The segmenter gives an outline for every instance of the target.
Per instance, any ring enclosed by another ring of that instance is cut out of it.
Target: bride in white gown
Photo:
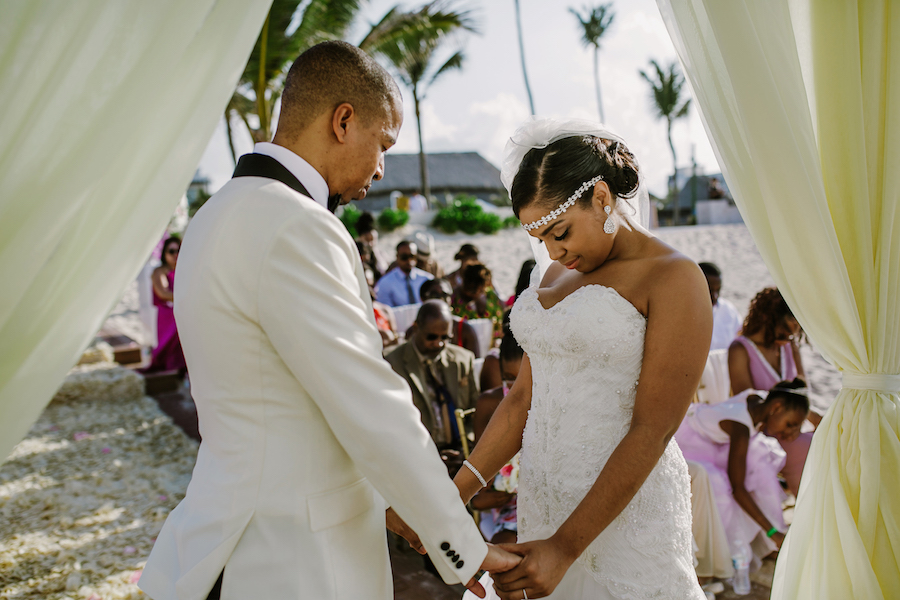
[[[569,600],[628,599],[705,599],[693,570],[689,481],[686,463],[673,438],[700,380],[711,336],[712,316],[706,280],[697,265],[640,227],[636,200],[640,180],[636,161],[621,139],[590,123],[531,120],[520,129],[509,143],[503,173],[515,210],[528,233],[545,247],[552,262],[516,302],[511,314],[511,328],[526,353],[517,381],[495,414],[464,469],[455,477],[463,498],[468,499],[521,448],[518,506],[518,544],[504,547],[525,557],[517,568],[494,577],[495,595],[505,600],[548,598]]]

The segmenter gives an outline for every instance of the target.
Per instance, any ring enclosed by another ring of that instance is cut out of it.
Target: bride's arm
[[[527,415],[531,403],[532,381],[530,364],[527,354],[523,358],[519,373],[512,388],[493,414],[483,434],[477,443],[468,460],[481,474],[489,482],[496,474],[515,454],[520,448]],[[482,487],[473,473],[467,468],[463,467],[453,479],[459,489],[462,500],[467,503]]]
[[[540,598],[552,592],[569,567],[629,503],[652,471],[681,422],[699,383],[711,340],[712,318],[706,281],[696,265],[682,258],[658,274],[657,284],[650,293],[643,362],[631,424],[628,432],[613,452],[586,496],[553,536],[546,540],[506,547],[526,557],[518,567],[494,578],[503,598],[522,598],[521,590],[526,588],[529,598]]]

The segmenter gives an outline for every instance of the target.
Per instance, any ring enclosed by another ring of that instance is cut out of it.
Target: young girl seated
[[[700,463],[706,468],[715,494],[716,503],[733,555],[743,549],[761,558],[780,548],[784,538],[785,523],[783,519],[782,502],[785,496],[777,477],[785,462],[785,453],[778,442],[794,440],[799,434],[801,425],[809,412],[809,402],[803,379],[779,382],[767,393],[748,389],[722,403],[713,405],[692,404],[675,437],[686,459]]]
[[[517,508],[516,494],[518,471],[518,454],[500,472],[490,484],[471,499],[470,504],[474,510],[489,511],[483,514],[481,526],[482,532],[491,543],[515,543],[517,531]],[[486,428],[491,417],[512,386],[519,372],[524,353],[512,334],[503,337],[500,347],[499,361],[502,384],[496,388],[482,393],[477,402],[473,426],[477,441]]]

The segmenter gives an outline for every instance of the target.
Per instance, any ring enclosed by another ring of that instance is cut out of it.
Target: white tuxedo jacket
[[[139,584],[155,600],[204,600],[224,567],[222,600],[390,600],[393,596],[383,512],[388,504],[419,534],[439,572],[447,583],[467,582],[479,568],[488,550],[471,518],[466,512],[412,401],[408,386],[382,358],[382,347],[356,246],[340,221],[325,208],[280,182],[258,176],[232,179],[196,214],[183,241],[177,272],[175,312],[197,407],[202,441],[186,497],[166,519]]]

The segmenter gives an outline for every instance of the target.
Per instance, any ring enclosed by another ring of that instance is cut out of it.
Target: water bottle
[[[735,595],[742,596],[749,594],[751,590],[751,585],[749,577],[750,553],[749,547],[741,542],[736,542],[734,546],[736,550],[732,556],[732,560],[735,573],[732,581],[732,585]]]

